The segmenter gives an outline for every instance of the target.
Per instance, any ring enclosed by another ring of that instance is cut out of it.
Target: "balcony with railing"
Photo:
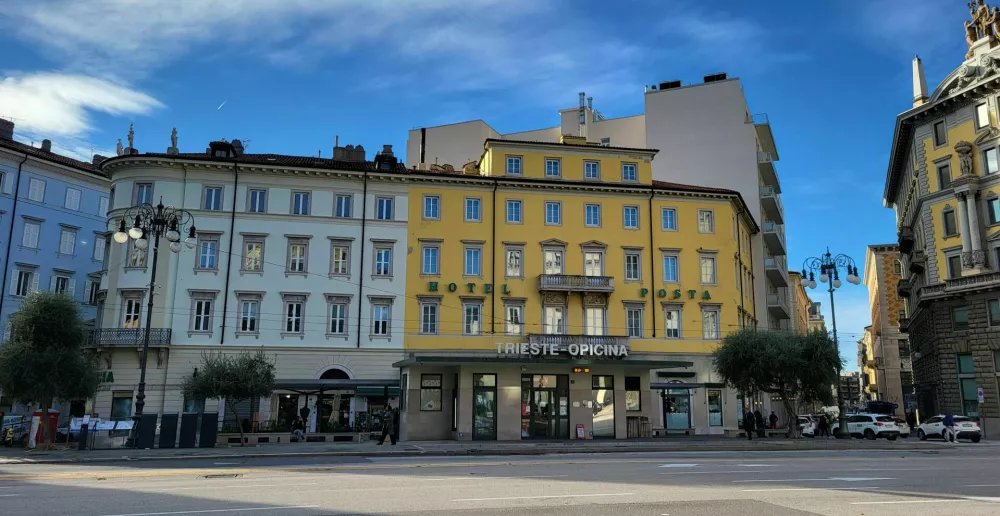
[[[781,191],[780,184],[776,169],[774,156],[771,153],[758,151],[758,170],[762,185],[773,187],[779,194]]]
[[[747,121],[754,124],[756,131],[759,144],[762,151],[771,155],[775,161],[780,160],[772,131],[767,113],[759,113],[747,117]]]
[[[768,293],[766,297],[767,305],[768,309],[772,316],[778,319],[789,319],[791,312],[789,308],[787,295],[783,293]]]
[[[568,349],[569,345],[610,346],[625,346],[627,350],[629,346],[629,337],[625,336],[601,335],[565,334],[528,334],[528,340],[529,344],[548,345],[553,346],[558,349]]]
[[[142,347],[146,328],[102,328],[91,331],[88,341],[88,347],[100,348],[123,347]],[[171,328],[150,328],[150,346],[168,346],[171,342]]]
[[[783,206],[780,197],[780,193],[775,189],[769,186],[761,186],[759,189],[762,207],[767,218],[779,224],[783,224]]]
[[[770,250],[770,254],[775,255],[786,255],[785,237],[784,226],[771,221],[764,221],[762,225],[763,238],[765,243]]]
[[[789,285],[787,265],[783,256],[774,256],[770,257],[766,257],[764,261],[765,267],[765,271],[769,280],[770,280],[775,287],[786,287]]]
[[[614,291],[613,277],[607,276],[570,275],[558,274],[545,274],[538,277],[538,287],[539,291],[584,292],[602,292],[609,293]]]

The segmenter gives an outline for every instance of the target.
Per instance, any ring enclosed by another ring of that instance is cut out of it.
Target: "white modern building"
[[[111,181],[111,208],[107,218],[112,232],[124,215],[131,224],[130,207],[145,203],[169,205],[189,212],[197,229],[197,246],[171,253],[165,240],[161,243],[155,281],[144,413],[214,412],[216,400],[184,400],[181,381],[198,367],[203,353],[262,349],[275,359],[278,390],[273,396],[237,407],[235,415],[219,403],[219,420],[224,430],[240,423],[260,428],[289,425],[308,407],[308,431],[334,432],[352,426],[355,411],[375,410],[398,395],[398,371],[391,365],[402,358],[408,210],[406,186],[397,173],[401,167],[388,146],[370,163],[361,147],[335,148],[335,159],[244,153],[240,140],[214,142],[202,153],[140,153],[130,150],[101,164]],[[109,373],[92,409],[102,418],[125,419],[131,415],[140,373],[140,350],[147,319],[152,243],[145,252],[133,243],[116,244],[108,232],[108,263],[103,279],[98,331],[94,332],[92,345],[98,349]]]
[[[761,223],[762,232],[752,237],[754,272],[755,307],[750,316],[761,328],[790,329],[793,303],[789,280],[781,189],[775,165],[779,157],[768,117],[751,113],[738,78],[730,79],[724,74],[705,76],[703,83],[684,86],[679,80],[646,86],[644,113],[620,118],[607,118],[593,107],[593,100],[581,92],[578,106],[559,111],[559,124],[549,128],[502,134],[481,119],[440,126],[412,129],[408,135],[406,163],[425,170],[450,165],[459,170],[465,163],[478,161],[486,138],[534,141],[559,142],[563,135],[579,136],[596,145],[659,149],[658,157],[653,163],[654,180],[731,189],[740,192],[754,219]]]

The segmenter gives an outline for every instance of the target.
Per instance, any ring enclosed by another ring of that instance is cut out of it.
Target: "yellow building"
[[[878,394],[880,386],[876,365],[876,355],[875,336],[872,326],[865,326],[864,331],[863,338],[858,341],[858,363],[859,369],[863,377],[862,399],[866,401],[872,400],[881,401]]]
[[[810,309],[812,302],[801,283],[802,277],[801,273],[794,271],[789,271],[788,274],[791,287],[794,292],[791,319],[791,329],[797,333],[808,333],[810,330]]]
[[[712,370],[710,354],[727,332],[756,323],[749,243],[758,229],[738,192],[657,182],[650,178],[655,150],[596,146],[565,136],[560,144],[488,139],[481,159],[458,172],[413,171],[410,177],[404,360],[398,363],[405,392],[401,421],[403,439],[627,438],[648,432],[717,433],[735,432],[741,405],[734,392],[724,387]]]

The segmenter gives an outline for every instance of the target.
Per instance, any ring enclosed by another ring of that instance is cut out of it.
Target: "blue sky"
[[[829,249],[852,256],[863,269],[865,245],[895,241],[894,216],[880,202],[895,116],[911,106],[910,61],[915,53],[923,57],[930,89],[962,61],[965,50],[962,22],[969,14],[963,3],[936,0],[776,1],[772,2],[469,0],[38,0],[0,2],[0,116],[15,119],[19,140],[53,139],[55,149],[88,159],[92,151],[109,155],[134,121],[137,149],[163,153],[172,127],[178,127],[181,151],[201,151],[212,138],[250,138],[249,152],[329,155],[335,138],[373,150],[390,143],[403,155],[407,129],[482,117],[501,133],[557,125],[556,110],[575,105],[577,92],[584,90],[607,117],[641,113],[643,85],[673,79],[695,82],[704,74],[722,71],[741,78],[753,112],[769,114],[779,149],[791,266]],[[837,300],[842,353],[850,368],[856,367],[855,344],[869,319],[866,288],[845,284]],[[822,301],[829,321],[829,300],[824,292],[812,291],[812,299]]]

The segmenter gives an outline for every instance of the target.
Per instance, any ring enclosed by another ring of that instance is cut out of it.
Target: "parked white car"
[[[904,419],[900,418],[895,418],[895,422],[898,429],[899,429],[899,433],[900,437],[904,438],[908,438],[910,434],[910,428]]]
[[[871,414],[864,413],[860,414],[852,414],[847,416],[848,432],[855,437],[862,437],[866,439],[873,440],[883,437],[889,440],[895,440],[900,436],[900,431],[892,416],[880,414]]]
[[[982,437],[982,432],[978,423],[964,416],[954,416],[956,437],[958,439],[969,439],[975,443],[979,443]],[[926,420],[918,426],[917,435],[920,440],[925,440],[929,437],[942,438],[944,415],[937,415]]]

